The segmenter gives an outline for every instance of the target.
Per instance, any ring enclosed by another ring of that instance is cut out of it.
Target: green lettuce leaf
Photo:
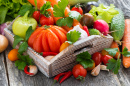
[[[101,19],[107,22],[107,23],[111,23],[112,18],[116,15],[120,13],[116,10],[115,11],[115,7],[112,3],[110,6],[106,6],[102,4],[100,4],[99,7],[97,7],[93,6],[93,7],[89,12],[92,16],[93,14],[94,20],[96,20]]]

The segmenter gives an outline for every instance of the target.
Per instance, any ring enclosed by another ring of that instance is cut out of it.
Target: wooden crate
[[[76,63],[75,61],[76,59],[76,55],[85,51],[87,51],[91,54],[96,53],[94,52],[98,52],[104,49],[105,48],[109,48],[113,40],[113,39],[114,38],[109,35],[105,37],[102,37],[98,35],[93,35],[86,38],[87,39],[80,40],[76,42],[72,45],[71,45],[65,49],[49,61],[45,59],[31,48],[32,47],[28,47],[27,51],[27,55],[28,53],[31,59],[32,58],[39,69],[42,73],[48,77],[52,77],[62,72],[67,71],[67,70],[72,68]],[[14,35],[11,30],[11,24],[9,27],[4,29],[5,36],[7,37],[11,45],[13,44],[14,39]],[[18,49],[18,44],[17,47]]]

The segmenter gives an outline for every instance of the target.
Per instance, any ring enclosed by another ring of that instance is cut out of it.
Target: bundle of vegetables
[[[27,0],[22,1],[24,0],[0,0],[0,24],[4,23],[4,22],[13,20],[14,18],[18,16],[18,13],[21,7],[21,6],[26,4],[31,5]]]
[[[20,10],[19,13],[22,17],[17,18],[14,22],[13,25],[12,30],[15,35],[14,40],[14,48],[20,41],[24,42],[20,45],[18,52],[20,54],[19,56],[19,60],[21,61],[16,61],[15,65],[19,67],[18,68],[23,70],[25,68],[26,70],[25,66],[32,63],[32,60],[30,59],[26,63],[26,60],[21,60],[21,57],[25,51],[26,51],[28,46],[32,47],[35,51],[42,54],[45,59],[50,60],[56,55],[72,44],[79,40],[87,38],[88,36],[95,35],[103,35],[107,36],[110,32],[111,33],[115,41],[117,41],[113,42],[110,49],[104,49],[100,54],[100,52],[93,54],[92,59],[91,56],[88,52],[84,52],[78,55],[76,61],[80,63],[73,67],[73,69],[69,76],[73,74],[75,78],[82,80],[86,76],[87,72],[87,71],[92,70],[92,75],[97,76],[99,73],[100,69],[103,69],[100,64],[103,63],[106,70],[111,69],[115,74],[119,72],[118,71],[120,67],[121,59],[119,59],[121,53],[125,56],[129,56],[129,51],[125,47],[123,52],[120,52],[118,47],[117,42],[121,40],[124,34],[124,17],[122,13],[119,9],[115,9],[115,5],[106,6],[102,4],[98,6],[96,2],[86,3],[84,5],[82,8],[76,5],[71,10],[69,6],[68,8],[69,1],[67,0],[60,0],[58,3],[58,0],[42,0],[42,2],[39,0],[28,0],[31,4],[35,6],[35,10],[31,5],[23,5]],[[80,72],[79,71],[77,76],[76,72],[78,68],[82,71],[84,71],[84,73]],[[21,62],[24,64],[19,64]],[[67,73],[63,73],[63,75],[65,74]],[[28,59],[28,56],[24,56],[27,57]]]

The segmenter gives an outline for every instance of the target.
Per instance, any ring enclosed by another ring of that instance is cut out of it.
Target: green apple
[[[32,26],[32,29],[35,30],[37,25],[37,21],[33,18],[29,17],[28,16],[29,11],[26,12],[28,13],[24,13],[26,14],[22,17],[18,17],[14,22],[12,26],[12,30],[14,34],[19,36],[23,38],[25,38],[26,32],[28,30],[29,26]]]

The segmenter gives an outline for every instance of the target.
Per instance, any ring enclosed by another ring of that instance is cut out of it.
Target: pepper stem
[[[29,12],[30,11],[28,11],[24,14],[23,19],[27,21],[28,16]]]

